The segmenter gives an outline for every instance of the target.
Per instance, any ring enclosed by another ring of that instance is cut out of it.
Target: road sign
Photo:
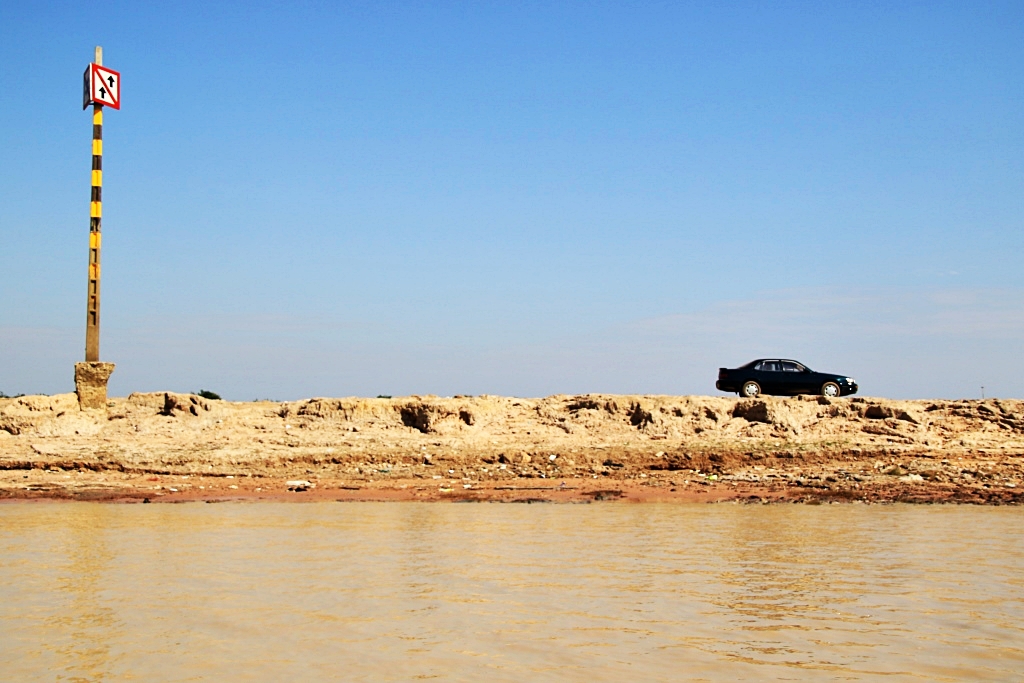
[[[83,92],[83,110],[90,104],[97,104],[110,107],[114,109],[120,109],[120,84],[121,78],[120,73],[92,62],[87,68],[84,75]]]

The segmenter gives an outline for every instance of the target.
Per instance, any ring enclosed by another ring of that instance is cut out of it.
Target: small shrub
[[[200,397],[211,400],[221,400],[221,396],[214,392],[205,389],[195,393]]]
[[[390,399],[393,397],[390,395],[378,395],[377,398],[380,399]]]

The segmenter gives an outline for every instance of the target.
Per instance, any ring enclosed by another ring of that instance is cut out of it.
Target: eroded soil
[[[284,403],[212,401],[186,394],[148,393],[110,400],[105,411],[80,411],[74,394],[0,399],[0,500],[51,499],[149,501],[284,499],[295,500],[434,500],[532,502],[649,501],[957,502],[1012,505],[1024,501],[1024,401],[900,401],[866,398],[760,398],[588,395],[525,399],[493,396],[315,399]]]

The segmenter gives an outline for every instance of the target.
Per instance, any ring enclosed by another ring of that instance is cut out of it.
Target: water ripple
[[[1013,508],[874,506],[600,505],[533,506],[366,503],[114,506],[54,503],[0,506],[0,667],[5,679],[22,681],[399,680],[493,681],[864,680],[908,681],[1015,680],[1024,672],[1024,553],[1020,546],[1024,516]]]

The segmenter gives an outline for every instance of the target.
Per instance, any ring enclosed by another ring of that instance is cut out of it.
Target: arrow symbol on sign
[[[99,93],[101,98],[105,98],[107,93],[105,88],[101,86],[100,90],[99,88]]]
[[[109,76],[107,80],[111,88],[113,88],[115,80],[112,76]]]

